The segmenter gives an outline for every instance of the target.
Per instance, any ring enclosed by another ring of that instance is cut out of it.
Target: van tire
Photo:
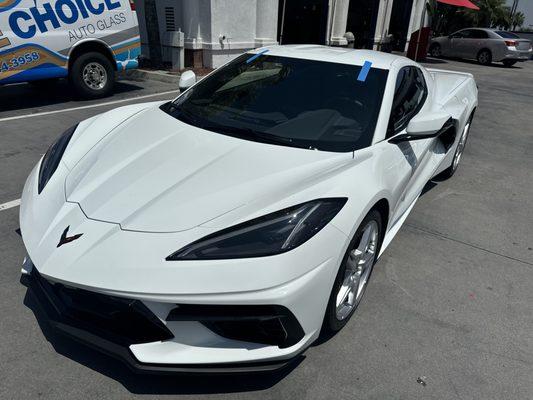
[[[101,53],[97,52],[88,52],[81,55],[75,59],[69,72],[69,79],[76,92],[80,97],[90,99],[104,97],[110,95],[113,89],[115,80],[114,73],[114,69],[109,59]]]

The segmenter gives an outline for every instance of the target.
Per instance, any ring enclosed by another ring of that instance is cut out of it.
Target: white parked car
[[[336,332],[347,323],[361,300],[374,265],[402,225],[427,182],[435,176],[449,177],[457,170],[477,103],[477,87],[470,74],[426,69],[409,59],[379,52],[299,45],[270,47],[246,53],[199,81],[171,102],[138,104],[119,108],[83,121],[66,131],[50,148],[28,177],[23,193],[20,214],[21,234],[28,253],[22,271],[56,328],[122,359],[139,370],[202,371],[266,370],[280,367],[307,348],[323,332]],[[191,71],[182,75],[182,86],[188,87],[195,79]]]

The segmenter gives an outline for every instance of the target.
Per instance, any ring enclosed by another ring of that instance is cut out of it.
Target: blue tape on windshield
[[[372,62],[368,61],[365,61],[362,67],[358,76],[357,80],[363,82],[366,80],[368,73],[372,65]]]
[[[254,55],[248,59],[246,61],[247,64],[255,60],[256,59],[260,56],[269,51],[270,50],[266,49]]]

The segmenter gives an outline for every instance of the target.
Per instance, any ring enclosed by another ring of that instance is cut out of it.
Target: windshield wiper
[[[205,125],[200,127],[205,129],[238,137],[246,139],[255,139],[260,142],[271,144],[283,145],[285,146],[303,148],[309,149],[311,147],[297,143],[291,138],[276,135],[256,130],[246,127],[237,127],[215,124],[217,125]]]
[[[181,121],[199,128],[244,139],[253,140],[264,143],[288,146],[293,147],[309,149],[313,149],[315,147],[295,142],[292,138],[280,136],[260,131],[246,127],[239,127],[217,124],[207,124],[204,119],[187,110],[182,107],[176,107],[176,105],[171,103],[162,105],[161,109]]]

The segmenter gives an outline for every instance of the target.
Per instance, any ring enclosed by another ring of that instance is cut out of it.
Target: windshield
[[[266,55],[255,56],[244,54],[200,82],[173,102],[162,105],[162,110],[185,123],[215,132],[260,142],[327,151],[346,152],[364,148],[371,144],[388,74],[387,70],[371,68],[365,78],[359,66]]]
[[[503,38],[514,39],[518,39],[521,38],[517,35],[513,33],[505,31],[495,31],[499,36]]]

